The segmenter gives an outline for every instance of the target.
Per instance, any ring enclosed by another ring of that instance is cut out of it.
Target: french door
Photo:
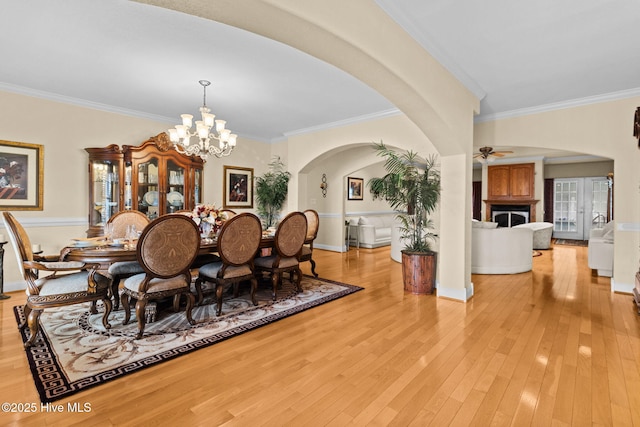
[[[563,178],[554,180],[554,230],[553,234],[555,238],[584,240],[588,239],[590,228],[601,227],[606,223],[608,188],[608,180],[604,177],[590,177],[588,178]]]

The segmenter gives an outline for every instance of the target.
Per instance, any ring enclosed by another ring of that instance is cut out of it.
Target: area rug
[[[581,246],[585,247],[588,246],[588,240],[583,240],[563,239],[555,239],[553,243],[557,245]]]
[[[147,324],[144,337],[139,340],[133,339],[138,331],[134,313],[128,325],[121,325],[125,314],[122,309],[112,312],[110,318],[111,330],[105,331],[101,324],[102,307],[98,307],[98,314],[90,315],[88,303],[44,311],[40,319],[42,328],[33,346],[25,350],[39,395],[42,402],[52,402],[105,382],[214,344],[251,330],[361,290],[358,286],[305,276],[302,280],[302,292],[297,294],[286,279],[277,294],[277,300],[273,301],[269,287],[261,287],[257,293],[258,305],[252,306],[247,290],[236,298],[225,294],[223,301],[223,314],[217,318],[211,294],[202,305],[194,308],[193,317],[197,324],[190,326],[183,311],[175,312],[168,307],[164,310],[159,306],[155,322]],[[22,307],[17,305],[14,309],[17,322],[22,322],[24,318]],[[23,342],[27,340],[30,331],[26,328],[22,332]]]

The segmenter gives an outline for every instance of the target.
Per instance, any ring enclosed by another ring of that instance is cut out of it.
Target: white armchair
[[[590,269],[597,270],[598,276],[613,277],[613,257],[614,235],[614,223],[612,220],[602,228],[591,229],[588,247],[588,265]]]

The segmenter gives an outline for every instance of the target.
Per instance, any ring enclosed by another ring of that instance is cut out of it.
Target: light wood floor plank
[[[629,295],[610,293],[610,279],[594,276],[587,266],[587,247],[555,246],[533,259],[533,272],[513,275],[473,275],[475,296],[466,303],[429,296],[415,296],[403,292],[400,265],[390,260],[388,248],[351,250],[342,254],[318,250],[314,251],[321,277],[363,286],[362,291],[195,352],[79,393],[58,403],[89,402],[93,407],[90,413],[1,413],[1,425],[164,425],[169,424],[279,426],[284,425],[333,426],[356,425],[379,426],[505,425],[524,426],[640,425],[640,319]],[[0,301],[0,400],[7,402],[39,402],[15,323],[12,307],[25,302],[22,293],[12,293],[9,300]],[[308,263],[302,270],[310,273]]]

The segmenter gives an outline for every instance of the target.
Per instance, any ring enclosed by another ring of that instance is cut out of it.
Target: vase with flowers
[[[221,211],[213,204],[199,204],[192,210],[192,217],[198,226],[202,237],[207,238],[215,237],[222,226],[227,219],[227,214]]]

